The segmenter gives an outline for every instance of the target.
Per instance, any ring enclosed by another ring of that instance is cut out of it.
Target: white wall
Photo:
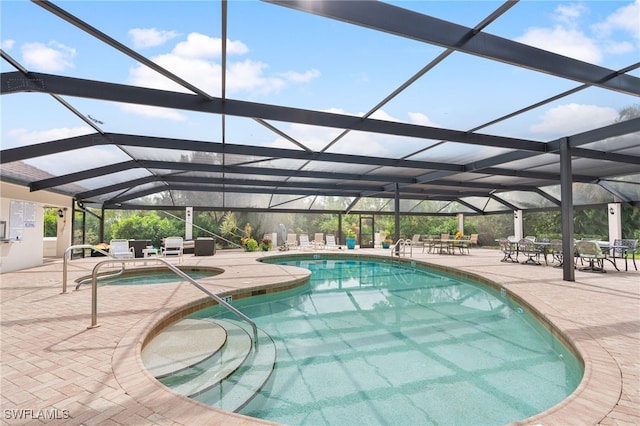
[[[0,242],[0,273],[13,271],[41,265],[43,261],[44,243],[44,207],[67,208],[64,218],[60,218],[58,222],[58,234],[56,250],[56,255],[62,257],[65,248],[71,244],[71,216],[72,198],[44,191],[30,192],[29,188],[0,181],[0,220],[7,222],[7,237],[11,226],[10,219],[10,208],[11,200],[36,203],[36,218],[34,227],[24,227],[21,241]]]

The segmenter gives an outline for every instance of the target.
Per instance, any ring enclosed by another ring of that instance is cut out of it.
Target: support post
[[[571,150],[569,138],[563,138],[560,142],[560,172],[561,194],[561,211],[562,233],[563,255],[563,280],[568,281],[575,281],[574,248],[574,225],[573,220],[572,173]]]
[[[621,215],[622,211],[621,204],[619,203],[609,203],[607,207],[608,226],[609,230],[608,234],[610,243],[613,244],[616,239],[622,239],[622,219]]]
[[[395,185],[394,209],[394,220],[395,232],[396,252],[399,256],[399,244],[396,243],[400,240],[400,204],[399,189],[399,185],[397,182]]]

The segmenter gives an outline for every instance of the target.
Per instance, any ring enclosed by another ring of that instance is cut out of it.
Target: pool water
[[[145,272],[127,273],[117,276],[100,278],[98,282],[101,285],[141,285],[180,282],[185,280],[172,271],[158,271],[156,272]],[[217,275],[217,272],[212,271],[192,270],[184,270],[184,272],[192,278],[196,280]]]
[[[285,424],[336,425],[373,424],[424,425],[498,425],[516,421],[540,413],[565,399],[579,384],[584,370],[573,354],[523,309],[487,287],[455,277],[421,268],[378,261],[360,260],[321,259],[271,262],[309,268],[312,272],[310,285],[295,290],[239,300],[232,302],[275,339],[278,351],[276,367],[269,390],[263,390],[262,404],[250,405],[241,413]],[[224,318],[229,315],[210,307],[205,315]]]

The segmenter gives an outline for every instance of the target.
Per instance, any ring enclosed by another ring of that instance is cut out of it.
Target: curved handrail
[[[102,276],[102,278],[114,278],[123,275],[125,271],[124,265],[122,265],[122,268],[118,271],[112,274],[110,274]],[[81,285],[91,282],[92,278],[88,277],[79,281],[75,287],[76,292],[80,287],[81,287]]]
[[[257,325],[248,317],[214,293],[204,287],[195,280],[165,259],[161,258],[154,258],[153,260],[163,263],[172,271],[184,279],[188,281],[196,287],[215,300],[221,305],[234,314],[249,324],[253,330],[254,340],[254,345],[257,347],[258,336]],[[97,320],[97,278],[99,269],[106,264],[112,263],[114,260],[106,260],[98,263],[94,266],[92,274],[92,305],[91,324],[90,328],[98,327]],[[137,259],[118,259],[117,262],[128,263],[142,263],[150,259]]]
[[[83,244],[81,245],[73,245],[68,247],[65,251],[63,255],[63,267],[62,290],[62,294],[67,293],[67,271],[68,255],[72,250],[79,249],[91,249],[95,251],[99,252],[107,256],[112,257],[111,254],[103,250],[99,249],[92,245],[88,244]]]

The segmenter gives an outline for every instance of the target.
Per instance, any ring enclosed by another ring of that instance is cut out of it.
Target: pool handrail
[[[409,257],[413,257],[412,250],[412,239],[399,239],[398,241],[390,246],[390,254],[392,258],[403,256],[406,256],[406,248],[409,247]]]
[[[79,245],[72,245],[68,247],[65,251],[63,255],[63,271],[62,286],[62,290],[61,294],[67,293],[67,273],[68,255],[72,250],[79,249],[91,249],[94,251],[101,253],[106,256],[112,257],[110,253],[98,248],[93,245],[87,244],[83,244]]]
[[[231,312],[249,324],[252,328],[254,339],[254,347],[257,348],[258,336],[257,325],[247,316],[224,300],[224,299],[207,289],[187,274],[172,264],[168,260],[157,257],[152,260],[165,264],[168,268],[179,276],[186,280],[212,298]],[[87,328],[95,328],[99,326],[97,323],[97,282],[98,272],[101,267],[106,264],[113,263],[113,259],[98,262],[94,267],[92,273],[92,302],[91,325]],[[149,260],[143,258],[119,259],[116,261],[120,263],[142,263]]]

